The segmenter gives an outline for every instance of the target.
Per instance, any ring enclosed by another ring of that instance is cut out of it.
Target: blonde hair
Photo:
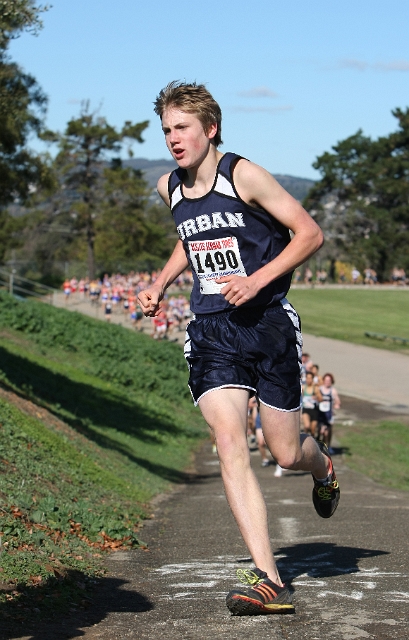
[[[178,81],[171,81],[165,88],[161,90],[154,103],[154,111],[161,119],[166,108],[174,107],[183,111],[196,115],[202,125],[205,132],[208,132],[212,124],[217,124],[217,131],[213,140],[216,147],[222,144],[221,133],[221,124],[222,116],[220,107],[213,97],[203,84],[191,83],[185,83]]]

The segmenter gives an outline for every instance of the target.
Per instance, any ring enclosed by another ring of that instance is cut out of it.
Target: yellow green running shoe
[[[340,497],[340,490],[338,481],[333,468],[331,457],[325,444],[321,442],[316,442],[321,450],[328,458],[330,462],[329,475],[329,479],[324,482],[319,481],[313,475],[314,485],[312,493],[313,502],[316,512],[323,518],[328,518],[332,516],[338,505]]]
[[[233,615],[241,616],[248,615],[278,614],[293,613],[295,610],[291,600],[291,594],[286,586],[279,586],[269,579],[266,573],[257,568],[253,570],[237,570],[237,576],[242,583],[252,586],[248,589],[243,589],[233,590],[228,593],[226,599],[227,606]]]

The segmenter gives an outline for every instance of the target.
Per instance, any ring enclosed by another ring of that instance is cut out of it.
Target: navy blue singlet
[[[178,168],[170,174],[168,186],[171,210],[190,265],[192,269],[194,282],[191,297],[191,309],[196,314],[209,314],[236,308],[228,302],[220,292],[224,285],[217,284],[214,280],[218,277],[234,274],[242,276],[250,275],[268,263],[281,253],[290,241],[289,230],[265,211],[252,207],[240,199],[233,182],[233,168],[241,156],[227,152],[220,160],[212,189],[205,195],[199,198],[190,199],[183,196],[183,178],[186,170]],[[291,272],[274,281],[261,290],[257,296],[242,306],[243,308],[276,303],[287,294],[291,280]]]

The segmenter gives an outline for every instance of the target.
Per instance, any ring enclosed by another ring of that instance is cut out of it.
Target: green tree
[[[141,173],[129,167],[123,167],[119,160],[103,166],[98,193],[100,200],[94,221],[95,243],[95,262],[97,270],[112,272],[116,271],[149,270],[161,267],[172,252],[175,241],[175,229],[173,220],[168,208],[163,205],[151,204],[152,198],[151,191]],[[81,202],[77,193],[62,181],[54,193],[46,190],[39,191],[31,197],[31,207],[28,214],[18,219],[22,230],[18,234],[24,241],[23,247],[17,253],[17,257],[23,256],[31,270],[29,278],[41,276],[46,284],[57,284],[60,279],[64,262],[76,263],[77,275],[84,274],[84,269],[80,266],[86,258],[87,248],[84,230],[78,227],[78,219],[75,206]]]
[[[38,6],[31,0],[0,0],[0,206],[13,201],[16,197],[25,198],[31,189],[37,184],[41,184],[48,175],[46,168],[38,156],[27,149],[27,139],[33,133],[37,133],[41,130],[46,106],[46,97],[34,78],[21,70],[19,66],[10,59],[7,51],[10,41],[26,31],[36,34],[42,25],[39,14],[47,8]]]
[[[40,18],[40,14],[48,9],[48,6],[37,5],[34,0],[0,0],[0,50],[6,50],[11,40],[19,36],[24,30],[36,35],[43,26]]]
[[[23,201],[35,186],[43,183],[50,178],[47,166],[42,158],[27,148],[27,140],[32,133],[38,133],[41,129],[45,113],[46,101],[45,96],[33,77],[23,72],[16,64],[2,60],[0,55],[0,206],[9,204],[18,198]]]
[[[55,165],[59,179],[59,186],[62,205],[60,213],[71,216],[73,230],[86,238],[88,273],[92,279],[95,275],[95,241],[98,225],[106,197],[105,185],[107,178],[106,165],[111,163],[115,167],[121,167],[120,158],[113,158],[113,154],[119,154],[126,144],[130,154],[132,142],[143,142],[142,133],[148,125],[148,121],[134,124],[128,120],[121,129],[115,128],[97,113],[90,112],[88,102],[84,102],[79,117],[69,121],[64,134],[58,134],[48,131],[43,134],[43,139],[58,143],[59,151],[56,158]]]
[[[96,239],[95,248],[97,263],[104,264],[104,269],[111,271],[117,270],[146,269],[158,268],[168,258],[175,242],[169,239],[169,229],[155,206],[149,206],[149,198],[151,192],[142,176],[141,172],[128,167],[122,167],[120,163],[116,163],[103,171],[105,197],[102,203],[99,217],[96,222]],[[175,227],[166,207],[170,225]]]
[[[309,192],[303,204],[323,227],[331,246],[361,267],[370,266],[376,270],[381,281],[387,279],[391,268],[396,265],[409,269],[409,255],[407,249],[409,238],[409,110],[396,109],[392,112],[398,123],[398,130],[388,135],[374,140],[363,135],[362,130],[333,146],[333,153],[326,152],[312,165],[321,172],[322,177]]]
[[[30,192],[38,186],[50,182],[51,178],[46,162],[26,147],[29,136],[39,133],[43,124],[46,105],[46,97],[34,78],[25,72],[10,58],[7,51],[10,41],[26,31],[36,34],[41,27],[40,13],[47,8],[38,6],[32,0],[0,0],[0,204],[2,223],[2,233],[0,239],[0,261],[12,242],[12,236],[17,228],[4,208],[13,201],[26,199]]]

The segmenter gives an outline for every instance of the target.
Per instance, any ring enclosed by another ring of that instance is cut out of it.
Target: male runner
[[[256,567],[254,571],[241,571],[239,576],[253,588],[231,591],[227,597],[227,606],[234,615],[293,612],[290,593],[281,581],[270,545],[265,502],[251,466],[246,436],[248,398],[255,393],[259,399],[262,424],[267,445],[278,464],[287,469],[311,471],[314,479],[313,502],[319,515],[327,519],[335,512],[339,499],[339,490],[329,453],[311,437],[300,433],[300,368],[302,340],[298,315],[285,298],[294,268],[303,263],[322,246],[323,237],[320,229],[300,204],[285,191],[266,170],[232,153],[223,154],[217,150],[221,142],[221,109],[204,85],[172,82],[160,92],[155,102],[155,112],[160,116],[167,147],[180,168],[158,180],[158,192],[172,211],[179,237],[172,255],[153,285],[138,294],[142,309],[146,316],[157,316],[166,289],[188,265],[192,269],[194,281],[190,304],[195,318],[188,324],[185,352],[190,371],[189,386],[194,400],[214,434],[227,499]]]

